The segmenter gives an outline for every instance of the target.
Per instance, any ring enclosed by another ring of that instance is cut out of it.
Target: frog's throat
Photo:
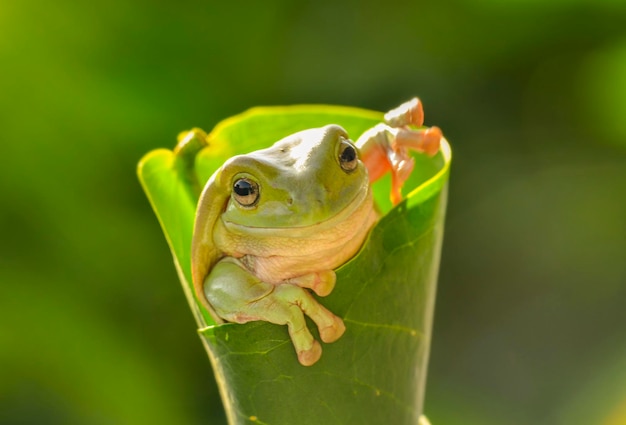
[[[323,231],[336,226],[362,214],[368,214],[373,208],[373,200],[370,187],[367,191],[359,191],[351,201],[341,210],[336,214],[326,220],[306,226],[278,227],[263,227],[247,226],[227,221],[221,219],[224,226],[229,232],[233,234],[259,236],[274,236],[276,237],[287,236],[291,238],[304,237],[315,232]]]
[[[229,227],[221,220],[217,221],[213,235],[215,243],[226,257],[246,258],[246,268],[261,281],[274,284],[278,284],[284,280],[324,270],[332,270],[345,263],[357,253],[378,218],[373,206],[372,194],[368,190],[334,216],[322,222],[308,226],[287,228],[253,228],[230,223]]]

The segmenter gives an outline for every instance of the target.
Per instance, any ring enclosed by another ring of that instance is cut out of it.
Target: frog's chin
[[[360,216],[369,214],[373,209],[373,200],[370,188],[366,191],[358,191],[350,202],[342,209],[335,214],[324,220],[310,224],[300,226],[278,227],[273,227],[247,226],[221,219],[224,225],[228,231],[234,234],[257,235],[270,235],[279,237],[283,235],[291,237],[305,236],[315,232],[325,230],[336,226],[349,220],[356,219]],[[355,224],[359,221],[358,219]]]

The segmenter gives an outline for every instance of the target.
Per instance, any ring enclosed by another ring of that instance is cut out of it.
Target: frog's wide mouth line
[[[352,200],[341,210],[326,220],[315,223],[302,226],[278,227],[260,227],[243,225],[221,219],[225,226],[234,233],[260,235],[258,236],[268,235],[280,237],[283,233],[290,237],[295,237],[302,236],[328,229],[348,220],[352,217],[373,208],[373,204],[371,188],[366,191],[358,191]]]

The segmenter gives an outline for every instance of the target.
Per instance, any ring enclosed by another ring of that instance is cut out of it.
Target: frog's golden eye
[[[350,142],[344,139],[341,142],[339,150],[339,157],[338,157],[341,168],[348,173],[353,171],[357,168],[358,164],[358,157],[356,149]]]
[[[250,207],[254,206],[257,202],[259,198],[259,188],[258,184],[250,179],[246,178],[239,178],[233,185],[233,196],[236,201],[242,206],[246,207]]]

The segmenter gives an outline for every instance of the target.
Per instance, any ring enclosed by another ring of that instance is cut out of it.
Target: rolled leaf
[[[139,177],[164,231],[186,295],[198,323],[200,335],[212,363],[230,424],[304,425],[333,424],[417,424],[421,414],[446,201],[446,187],[451,156],[448,144],[443,140],[441,152],[432,158],[417,154],[414,172],[405,185],[406,199],[393,209],[389,201],[389,179],[374,184],[374,196],[383,215],[359,253],[337,271],[337,283],[333,292],[319,302],[344,319],[346,333],[334,344],[323,344],[322,358],[311,367],[300,366],[285,327],[262,322],[217,325],[193,293],[190,274],[190,249],[194,216],[200,188],[229,157],[267,147],[283,137],[300,130],[332,124],[342,125],[354,140],[365,130],[382,121],[382,113],[353,108],[319,105],[300,106],[255,108],[221,122],[205,139],[199,131],[182,138],[174,151],[158,150],[147,154],[139,164]],[[315,326],[309,321],[311,332],[319,339]]]

